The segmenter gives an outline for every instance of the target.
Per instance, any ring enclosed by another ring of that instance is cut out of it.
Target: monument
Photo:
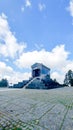
[[[62,86],[57,82],[51,79],[50,76],[50,68],[47,67],[41,63],[36,63],[31,66],[32,70],[32,76],[28,83],[26,84],[25,88],[30,89],[49,89],[58,88]]]
[[[50,79],[50,68],[47,67],[41,63],[36,63],[31,66],[32,70],[32,78],[38,77],[41,78],[46,77],[44,76],[48,75]]]

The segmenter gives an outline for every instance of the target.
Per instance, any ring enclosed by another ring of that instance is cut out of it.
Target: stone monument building
[[[41,63],[36,63],[31,66],[32,70],[32,78],[38,77],[42,79],[47,75],[48,75],[50,79],[50,68],[47,67]]]
[[[26,84],[25,88],[32,89],[49,89],[58,88],[62,86],[58,83],[54,81],[50,78],[50,68],[47,67],[41,63],[36,63],[31,66],[32,70],[32,76],[28,83]]]

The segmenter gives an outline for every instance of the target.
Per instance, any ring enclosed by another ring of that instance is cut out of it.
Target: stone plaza
[[[64,87],[66,88],[61,88],[49,90],[36,90],[28,89],[30,90],[24,89],[0,89],[0,130],[73,130],[73,88],[72,88]]]

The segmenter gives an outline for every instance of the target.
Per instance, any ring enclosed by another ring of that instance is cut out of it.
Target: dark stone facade
[[[36,63],[31,66],[32,70],[32,78],[37,77],[43,77],[47,75],[49,75],[50,78],[50,69],[42,64],[40,63]]]

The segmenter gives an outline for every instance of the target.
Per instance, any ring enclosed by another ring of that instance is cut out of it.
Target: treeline
[[[8,87],[9,85],[8,80],[6,79],[1,79],[0,82],[0,87]]]

